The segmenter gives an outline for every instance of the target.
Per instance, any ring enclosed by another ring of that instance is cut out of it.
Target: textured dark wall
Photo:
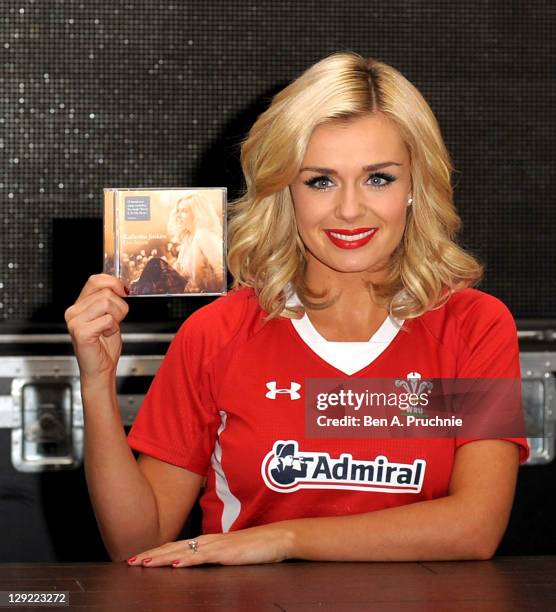
[[[233,196],[241,185],[236,144],[275,91],[318,59],[334,51],[352,50],[392,63],[420,88],[438,117],[455,165],[456,201],[464,221],[463,243],[488,264],[483,289],[503,298],[517,317],[556,317],[555,263],[556,211],[553,200],[554,165],[553,158],[555,90],[554,71],[555,3],[544,1],[471,0],[464,2],[429,0],[248,1],[211,0],[203,2],[135,0],[126,1],[12,0],[2,3],[1,29],[0,196],[0,319],[6,328],[20,321],[58,322],[87,275],[101,270],[101,199],[104,186],[228,186]],[[177,320],[205,301],[191,299],[134,303],[131,320]]]

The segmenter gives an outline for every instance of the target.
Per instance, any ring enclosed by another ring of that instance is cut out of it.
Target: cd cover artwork
[[[105,188],[104,193],[104,272],[120,278],[129,288],[131,296],[220,295],[226,294],[225,241],[226,202],[226,188],[197,188],[153,189]]]

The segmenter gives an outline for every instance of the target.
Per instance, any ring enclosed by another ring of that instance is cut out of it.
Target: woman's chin
[[[359,257],[354,257],[352,258],[339,258],[329,259],[322,262],[326,267],[336,272],[348,274],[363,274],[367,273],[372,274],[379,272],[384,269],[384,264],[377,262],[374,258],[372,259]]]

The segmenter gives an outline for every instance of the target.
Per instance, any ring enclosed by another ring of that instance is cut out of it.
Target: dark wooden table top
[[[556,610],[556,557],[502,557],[480,562],[364,563],[326,563],[298,562],[253,566],[210,566],[178,569],[129,567],[124,563],[26,563],[0,564],[0,591],[69,591],[70,607],[55,609],[136,610],[223,610],[288,612],[311,611],[431,611],[489,610],[498,612],[506,610]]]

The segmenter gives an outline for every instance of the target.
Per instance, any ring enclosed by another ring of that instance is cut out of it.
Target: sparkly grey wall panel
[[[0,317],[5,328],[20,322],[57,324],[85,278],[101,268],[101,193],[104,186],[228,186],[233,196],[241,186],[237,143],[274,92],[312,63],[335,50],[353,50],[395,65],[422,90],[438,117],[456,169],[454,180],[456,201],[464,221],[463,243],[488,265],[482,288],[502,298],[517,317],[556,317],[555,263],[556,211],[553,200],[555,173],[553,159],[555,92],[554,71],[555,2],[546,1],[470,0],[465,2],[408,0],[278,1],[146,1],[11,0],[2,2],[1,27],[0,197],[2,230],[0,246]],[[146,321],[178,320],[210,298],[183,300],[135,300],[129,320]]]

